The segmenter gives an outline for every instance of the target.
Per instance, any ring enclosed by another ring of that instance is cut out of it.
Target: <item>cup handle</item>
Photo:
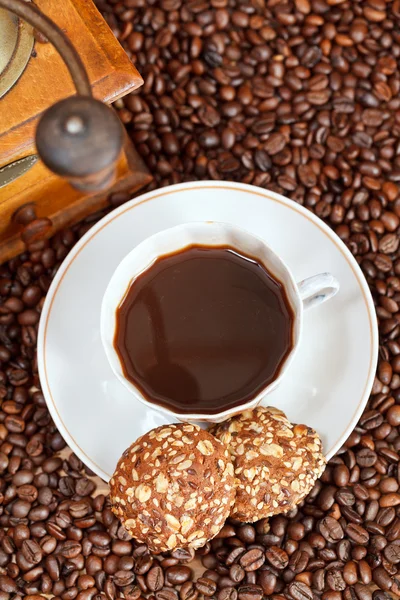
[[[339,290],[340,285],[336,278],[331,273],[322,273],[310,277],[298,283],[299,294],[303,303],[304,309],[312,308],[332,298]]]

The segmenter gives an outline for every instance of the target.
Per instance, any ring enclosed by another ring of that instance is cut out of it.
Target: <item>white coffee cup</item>
[[[110,365],[114,373],[136,399],[148,406],[155,408],[173,418],[184,421],[220,422],[247,409],[255,408],[265,396],[278,386],[288,369],[300,345],[303,326],[303,311],[332,298],[339,291],[339,283],[331,273],[316,274],[296,284],[289,268],[279,256],[262,240],[246,231],[226,223],[211,222],[194,222],[181,225],[162,231],[146,239],[132,250],[121,262],[112,276],[103,298],[101,310],[101,338]],[[145,271],[160,257],[173,253],[193,245],[234,247],[239,253],[253,258],[262,265],[278,280],[283,284],[293,313],[293,346],[281,367],[276,378],[250,400],[234,407],[216,414],[182,414],[152,402],[145,398],[137,387],[125,377],[119,357],[114,347],[117,310],[134,280]]]

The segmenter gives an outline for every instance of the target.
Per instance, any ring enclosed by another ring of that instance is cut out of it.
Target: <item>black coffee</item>
[[[282,284],[252,258],[242,255],[232,248],[192,246],[170,255],[163,256],[134,281],[117,311],[117,324],[114,345],[123,366],[125,377],[138,387],[146,399],[182,413],[216,413],[249,400],[276,378],[283,362],[292,348],[293,313]]]

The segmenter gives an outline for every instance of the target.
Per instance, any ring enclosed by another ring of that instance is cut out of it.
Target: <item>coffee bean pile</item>
[[[177,551],[156,557],[132,540],[111,512],[108,497],[98,493],[96,479],[66,447],[47,410],[37,373],[36,348],[38,321],[48,287],[59,266],[77,240],[102,214],[96,215],[46,241],[35,242],[23,254],[0,267],[0,600],[39,600],[42,596],[65,600],[144,600],[203,600],[260,600],[266,595],[278,600],[385,600],[400,594],[400,269],[399,241],[400,197],[400,0],[98,0],[98,6],[146,80],[142,89],[116,104],[121,118],[155,178],[153,186],[205,178],[241,181],[276,190],[309,208],[329,223],[350,248],[364,272],[374,296],[380,329],[380,359],[371,399],[358,425],[302,506],[285,515],[251,525],[228,522],[218,537],[197,553],[202,565],[200,578],[192,569],[196,562],[191,552]],[[119,193],[110,199],[113,207],[127,198]]]

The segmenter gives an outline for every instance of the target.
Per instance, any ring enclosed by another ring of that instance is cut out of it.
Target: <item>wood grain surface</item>
[[[53,225],[48,235],[83,218],[92,212],[106,206],[108,194],[123,191],[137,191],[152,180],[143,162],[126,136],[124,151],[117,164],[116,179],[110,190],[100,193],[86,193],[75,190],[68,183],[50,172],[40,160],[26,173],[16,180],[0,189],[0,263],[23,251],[24,246],[20,238],[21,229],[13,220],[13,214],[21,206],[29,202],[35,202],[38,218],[51,218]],[[33,55],[19,81],[0,101],[0,167],[19,159],[36,153],[34,136],[38,120],[43,111],[59,100],[72,95],[75,91],[69,72],[52,44],[35,42]],[[99,100],[110,103],[141,86],[143,80],[91,0],[37,0],[36,5],[60,26],[78,50],[88,72],[94,95]]]
[[[143,84],[142,79],[91,0],[36,0],[36,5],[62,29],[76,47],[86,67],[95,97],[107,103],[111,103]],[[0,100],[0,165],[4,165],[21,157],[35,152],[34,137],[37,120],[44,110],[56,102],[75,93],[75,89],[66,66],[55,48],[51,44],[35,42],[33,54],[24,73],[13,88]]]

